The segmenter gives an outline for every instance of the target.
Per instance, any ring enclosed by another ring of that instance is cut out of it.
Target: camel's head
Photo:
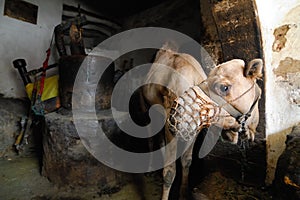
[[[234,59],[219,65],[211,71],[206,81],[207,86],[210,94],[213,100],[216,101],[215,99],[221,99],[221,102],[217,102],[219,106],[224,107],[227,111],[226,106],[230,104],[233,108],[242,114],[246,114],[251,108],[258,97],[258,89],[260,96],[260,91],[256,85],[256,80],[262,77],[262,73],[263,63],[261,59],[255,59],[249,62],[246,66],[243,60],[238,59]],[[229,136],[231,137],[226,137],[230,142],[235,143],[237,142],[237,131],[241,125],[235,120],[236,116],[229,116],[224,118],[224,119],[219,126],[222,126],[226,134],[226,129]],[[230,115],[232,113],[229,111]]]

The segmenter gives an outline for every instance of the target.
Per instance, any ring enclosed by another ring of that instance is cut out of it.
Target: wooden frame
[[[37,24],[38,8],[38,6],[21,0],[5,0],[4,13],[5,17],[6,16],[20,20],[34,24]]]

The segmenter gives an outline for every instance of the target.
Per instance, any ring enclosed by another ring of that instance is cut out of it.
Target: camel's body
[[[200,64],[191,56],[187,54],[182,54],[176,53],[169,49],[166,50],[160,50],[157,54],[154,63],[159,63],[171,67],[177,71],[183,77],[181,78],[170,71],[166,70],[162,67],[153,65],[148,74],[146,82],[159,82],[157,81],[153,81],[158,79],[162,82],[165,87],[162,86],[149,84],[143,87],[143,92],[145,100],[151,105],[158,104],[163,105],[168,110],[176,97],[176,95],[166,88],[175,88],[177,93],[180,95],[190,87],[194,85],[198,85],[207,78],[207,77]]]
[[[198,85],[206,79],[209,90],[215,91],[219,96],[222,92],[226,94],[221,96],[227,101],[238,98],[240,94],[249,89],[252,84],[255,84],[255,79],[259,76],[254,74],[248,77],[244,76],[244,64],[242,60],[234,60],[226,63],[212,70],[208,78],[201,66],[192,56],[185,54],[180,54],[168,49],[161,49],[158,53],[154,62],[166,65],[177,71],[164,70],[158,66],[153,65],[148,74],[146,83],[158,81],[152,81],[159,78],[165,87],[159,85],[151,84],[145,85],[142,91],[145,101],[151,105],[160,104],[164,107],[168,116],[169,116],[170,110],[178,96],[183,95],[186,90],[193,86]],[[195,142],[195,137],[191,142],[192,144],[185,153],[181,156],[182,170],[183,168],[180,196],[181,199],[185,199],[189,168],[191,163],[193,143]],[[162,200],[168,200],[170,189],[175,178],[176,170],[175,161],[164,168],[163,173],[164,182],[163,189]],[[225,128],[222,129],[227,129],[227,134],[229,141],[236,143],[237,139],[237,131],[240,126],[232,116],[227,115],[222,122],[216,122],[217,125]],[[253,103],[255,96],[255,92],[250,90],[247,94],[231,103],[234,106],[243,113],[247,112]],[[255,129],[258,123],[258,109],[256,105],[250,120],[247,121],[248,132],[249,138],[254,138]],[[177,146],[174,145],[166,149],[165,156],[165,163],[169,163],[176,155]],[[165,142],[168,143],[173,140],[176,133],[170,131],[168,125],[165,129]],[[224,88],[220,89],[223,91],[218,91],[221,84],[227,84],[231,92],[224,91]],[[177,72],[182,75],[184,79],[179,77],[176,73]],[[173,88],[174,92],[172,92],[166,88]]]

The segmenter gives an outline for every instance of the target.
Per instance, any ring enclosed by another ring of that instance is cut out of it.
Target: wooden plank
[[[111,36],[112,35],[107,32],[93,29],[83,28],[83,36],[87,36],[91,37],[93,36],[98,37],[102,35],[103,37],[103,35],[107,37]]]
[[[121,29],[119,28],[121,27],[116,24],[108,20],[99,18],[96,18],[92,16],[84,15],[87,19],[89,21],[93,21],[95,22],[104,24],[113,28],[117,30]],[[63,15],[71,17],[73,17],[73,18],[78,16],[78,14],[74,12],[68,11],[63,11]]]
[[[80,11],[80,13],[86,15],[97,18],[104,20],[110,21],[110,22],[115,24],[116,25],[120,28],[121,26],[122,25],[118,22],[114,20],[108,18],[102,15],[99,15],[85,10],[80,8],[80,10],[76,7],[64,4],[63,5],[63,10],[66,11],[76,12]]]
[[[90,25],[94,25],[100,28],[107,29],[109,30],[107,31],[114,32],[118,30],[114,27],[108,25],[104,23],[92,21],[87,17],[87,24]],[[62,19],[63,21],[68,20],[74,18],[73,16],[63,15],[62,14]]]
[[[223,60],[229,60],[235,58],[241,58],[247,62],[255,58],[262,58],[263,56],[261,49],[262,49],[260,38],[260,34],[258,26],[257,18],[254,11],[255,9],[253,0],[225,0],[220,2],[218,1],[212,5],[212,13],[216,26],[218,34],[222,46]]]

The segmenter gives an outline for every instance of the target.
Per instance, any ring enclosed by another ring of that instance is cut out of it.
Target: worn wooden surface
[[[254,0],[201,0],[201,16],[203,25],[202,30],[204,36],[202,42],[203,46],[209,53],[217,64],[233,59],[238,58],[245,60],[247,62],[255,58],[263,58],[259,20],[256,14],[256,6]],[[252,143],[247,151],[247,158],[248,160],[244,183],[252,185],[263,185],[266,171],[265,132],[265,108],[264,85],[263,81],[257,81],[263,92],[262,97],[259,102],[260,120],[257,130],[256,141]],[[206,166],[205,168],[210,171],[220,171],[236,180],[241,181],[241,154],[236,145],[227,144],[219,141],[211,153],[205,158]]]

